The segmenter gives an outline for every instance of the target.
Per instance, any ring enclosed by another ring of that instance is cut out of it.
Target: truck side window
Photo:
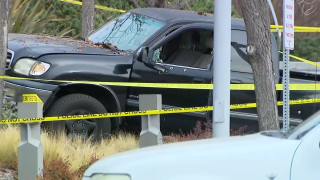
[[[156,63],[163,63],[196,68],[207,69],[209,68],[212,62],[213,40],[213,30],[197,29],[189,29],[184,31],[180,34],[172,39],[168,42],[157,49],[156,49],[152,60]]]
[[[247,41],[247,35],[245,31],[236,30],[232,30],[231,37],[231,63],[231,70],[234,71],[243,72],[252,73],[252,69],[250,64],[248,58],[246,51]]]

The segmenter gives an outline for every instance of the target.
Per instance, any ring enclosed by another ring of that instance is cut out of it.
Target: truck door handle
[[[242,84],[243,82],[243,81],[235,79],[231,79],[231,83],[234,84]]]
[[[193,78],[192,81],[194,83],[205,83],[205,79],[199,78]]]
[[[159,74],[166,73],[170,72],[169,71],[169,69],[165,67],[156,65],[156,66],[153,67],[159,71]]]

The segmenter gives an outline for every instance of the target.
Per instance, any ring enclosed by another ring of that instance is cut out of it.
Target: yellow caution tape
[[[204,106],[202,107],[179,108],[166,109],[160,110],[135,111],[127,112],[105,113],[96,114],[78,115],[55,116],[55,117],[32,118],[10,119],[4,120],[0,120],[0,124],[9,124],[26,123],[35,122],[54,121],[71,120],[92,119],[96,119],[112,117],[138,116],[147,115],[166,114],[177,113],[196,112],[205,111],[209,111],[213,110],[213,106]],[[320,102],[320,98],[315,98],[317,99],[308,99],[292,100],[291,99],[290,104],[294,105],[297,104],[304,104]],[[256,107],[256,103],[249,103],[245,104],[234,104],[230,106],[230,109],[236,109],[251,108]],[[283,105],[283,101],[278,101],[277,104],[278,106]]]
[[[214,86],[213,84],[197,84],[175,83],[147,83],[125,82],[109,82],[87,81],[80,81],[58,80],[37,79],[29,78],[25,78],[6,76],[0,76],[1,79],[12,79],[21,80],[42,81],[53,82],[74,83],[93,84],[104,85],[117,86],[138,87],[160,88],[186,89],[207,89],[211,90],[215,87]],[[316,83],[312,83],[308,84],[290,84],[290,90],[320,90],[320,84]],[[233,90],[253,90],[255,89],[255,85],[253,84],[230,84],[230,89]],[[276,90],[283,90],[283,85],[281,84],[276,84]]]
[[[127,11],[124,10],[111,8],[103,6],[97,5],[95,5],[95,8],[104,10],[117,12],[121,12],[122,13]],[[82,2],[73,0],[58,0],[60,1],[74,4],[81,5],[82,5]]]
[[[290,55],[290,57],[294,58],[300,61],[310,64],[315,66],[320,67],[320,64],[317,63],[309,60],[307,60],[303,58],[297,57],[299,56]],[[279,53],[284,53],[281,51],[279,51]]]
[[[298,26],[294,26],[294,30],[313,30],[319,32],[320,32],[320,28],[316,27],[312,27]],[[270,28],[273,29],[283,29],[283,26],[281,25],[276,26],[278,25],[270,25]]]
[[[320,32],[320,28],[316,27],[312,27],[298,26],[294,26],[294,32]],[[272,32],[277,32],[277,28],[278,29],[282,32],[283,32],[283,26],[279,25],[280,26],[274,25],[270,25],[270,28]]]
[[[36,94],[23,94],[22,102],[28,103],[41,102],[42,104],[43,106],[44,104],[40,97]]]
[[[299,30],[294,30],[294,32],[320,32],[319,30],[305,29],[306,30],[300,29],[302,30],[297,29]],[[273,32],[278,32],[278,30],[276,29],[270,29],[272,33]],[[283,29],[278,29],[282,32],[283,32]]]

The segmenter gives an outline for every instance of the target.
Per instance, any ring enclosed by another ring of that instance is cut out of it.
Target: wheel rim
[[[67,136],[70,138],[79,137],[79,136],[83,139],[88,139],[92,134],[93,136],[95,129],[96,131],[97,126],[96,122],[93,120],[86,119],[82,119],[80,120],[76,120],[66,121],[65,123]],[[68,115],[79,115],[92,114],[92,113],[86,110],[78,109],[80,110],[75,110],[69,113]]]

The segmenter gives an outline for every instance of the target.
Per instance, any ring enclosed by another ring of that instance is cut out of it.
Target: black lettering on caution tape
[[[213,109],[213,106],[204,106],[200,107],[194,107],[180,108],[176,108],[157,110],[139,111],[123,112],[105,113],[95,114],[77,115],[73,115],[61,116],[42,118],[26,118],[20,119],[0,120],[1,125],[2,124],[11,123],[18,123],[23,122],[21,123],[32,122],[50,121],[61,120],[84,119],[95,119],[95,117],[99,118],[111,116],[119,117],[124,116],[128,116],[132,115],[133,116],[138,115],[155,114],[176,113],[187,111],[193,112],[194,111],[208,111]],[[290,104],[302,104],[306,103],[319,102],[320,98],[315,98],[317,99],[304,99],[292,100],[291,99]],[[251,106],[257,104],[255,103],[247,103],[243,104],[230,104],[236,108],[248,108]],[[278,105],[279,105],[284,103],[281,101],[277,101]]]
[[[13,122],[11,123],[18,122],[19,122],[19,119],[10,119],[12,120],[7,120],[8,123]],[[4,122],[6,122],[5,119]]]

